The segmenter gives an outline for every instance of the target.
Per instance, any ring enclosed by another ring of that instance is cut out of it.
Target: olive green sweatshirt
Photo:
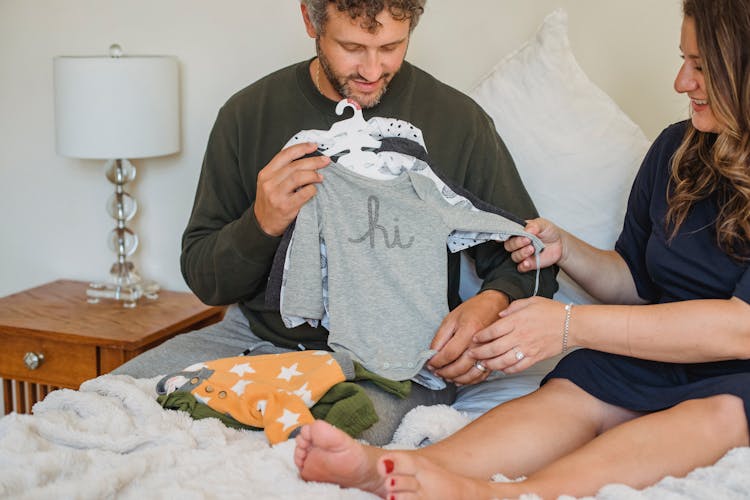
[[[258,173],[296,132],[312,129],[325,130],[343,118],[335,114],[336,103],[317,92],[309,73],[309,60],[272,73],[233,95],[220,110],[209,138],[191,216],[183,236],[181,262],[182,273],[189,287],[205,303],[215,305],[238,303],[255,335],[283,347],[327,349],[327,332],[323,327],[313,328],[306,324],[290,329],[284,326],[277,308],[265,305],[265,289],[275,252],[282,238],[268,236],[259,227],[253,211]],[[509,152],[498,135],[490,118],[473,100],[405,61],[378,105],[364,111],[364,119],[376,116],[406,120],[422,130],[432,168],[454,183],[465,188],[482,200],[524,219],[536,217],[537,213],[521,181]],[[484,280],[482,288],[503,291],[512,300],[532,295],[535,273],[520,273],[501,245],[491,242],[467,250],[475,260],[478,274]],[[451,309],[459,305],[459,254],[449,254],[447,302]],[[556,290],[555,269],[546,269],[541,274],[539,295],[550,297]],[[443,281],[424,276],[423,287]]]

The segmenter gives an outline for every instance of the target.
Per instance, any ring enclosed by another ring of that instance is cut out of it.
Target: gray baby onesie
[[[348,353],[371,371],[393,380],[411,379],[434,353],[428,346],[447,312],[446,239],[455,230],[497,233],[506,238],[519,234],[531,238],[538,252],[544,247],[537,238],[524,232],[522,225],[495,214],[473,210],[469,204],[450,205],[429,179],[410,170],[391,180],[372,180],[334,163],[321,171],[324,178],[315,197],[303,206],[298,216],[289,251],[289,268],[285,277],[282,315],[316,318],[323,317],[320,242],[324,241],[327,252],[328,280],[329,346],[335,351]]]

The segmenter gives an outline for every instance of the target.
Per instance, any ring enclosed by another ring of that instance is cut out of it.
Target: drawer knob
[[[24,356],[24,362],[30,370],[35,370],[40,366],[44,359],[44,355],[41,353],[27,352]]]

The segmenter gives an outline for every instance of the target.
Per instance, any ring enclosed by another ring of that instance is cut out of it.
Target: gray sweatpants
[[[128,375],[138,378],[148,378],[179,371],[195,363],[216,359],[241,355],[244,351],[249,350],[251,355],[256,355],[289,352],[289,349],[279,347],[254,335],[238,306],[234,305],[229,307],[222,321],[199,330],[179,335],[131,360],[115,369],[112,373]],[[362,382],[361,385],[373,403],[379,419],[377,423],[363,433],[360,437],[373,445],[384,445],[390,443],[396,429],[407,412],[419,405],[452,404],[456,393],[455,387],[450,383],[446,389],[438,391],[428,389],[417,384],[413,384],[410,396],[404,400],[385,392],[369,382]]]

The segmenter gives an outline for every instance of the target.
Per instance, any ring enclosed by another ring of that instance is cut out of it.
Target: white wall
[[[312,55],[313,45],[303,30],[297,0],[65,0],[0,0],[0,291],[1,296],[59,278],[90,280],[104,278],[114,257],[106,247],[105,236],[113,226],[103,207],[113,187],[105,180],[102,163],[57,157],[54,147],[52,84],[52,58],[57,55],[103,55],[111,43],[118,42],[128,54],[174,54],[181,62],[183,152],[173,156],[136,162],[139,177],[128,189],[140,203],[140,213],[131,225],[143,242],[134,259],[142,274],[170,289],[187,290],[178,268],[180,237],[189,214],[208,132],[218,109],[229,95],[270,71]],[[546,14],[559,5],[569,10],[571,43],[584,69],[653,138],[663,126],[686,116],[687,102],[672,92],[672,79],[678,67],[680,0],[470,0],[430,0],[410,47],[408,59],[459,89],[467,91],[502,57],[532,35]]]

